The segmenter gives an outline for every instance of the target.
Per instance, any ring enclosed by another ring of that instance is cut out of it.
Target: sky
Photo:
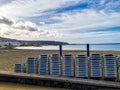
[[[9,38],[23,40],[45,40],[62,41],[72,43],[84,44],[89,43],[120,43],[120,39],[119,41],[120,35],[120,0],[0,0],[0,37],[4,37]]]

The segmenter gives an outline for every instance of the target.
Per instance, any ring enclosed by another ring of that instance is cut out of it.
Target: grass
[[[13,71],[13,68],[14,64],[20,63],[24,63],[26,61],[27,57],[37,57],[41,54],[50,54],[48,55],[59,53],[59,51],[57,50],[23,50],[11,49],[13,50],[5,49],[0,49],[0,70],[9,71]],[[91,51],[91,55],[92,54],[98,53],[103,55],[104,54],[109,54],[120,55],[120,51]],[[70,54],[75,55],[82,54],[86,54],[86,52],[84,51],[80,51],[76,50],[74,51],[68,50],[70,51],[63,51],[63,54]]]

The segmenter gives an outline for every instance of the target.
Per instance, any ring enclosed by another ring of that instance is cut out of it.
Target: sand
[[[0,70],[8,71],[12,71],[14,70],[13,68],[14,64],[20,63],[24,63],[27,59],[27,57],[39,57],[39,55],[44,54],[49,54],[47,55],[56,54],[58,53],[59,55],[59,51],[57,50],[15,50],[17,49],[10,50],[6,50],[0,49]],[[120,55],[120,51],[92,51],[91,54],[95,53],[93,54],[97,53],[102,54],[100,55],[109,54]],[[71,54],[75,56],[79,54],[86,54],[86,51],[82,51],[74,50],[76,51],[71,50],[73,51],[67,50],[69,51],[63,51],[63,54]]]

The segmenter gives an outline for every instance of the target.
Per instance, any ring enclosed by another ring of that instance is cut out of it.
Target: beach
[[[19,84],[7,82],[0,82],[0,90],[70,90],[70,89],[56,88],[51,87],[37,86],[31,85]]]
[[[9,50],[5,49],[1,49],[0,52],[0,70],[3,71],[7,71],[14,72],[14,64],[24,63],[27,59],[29,57],[39,57],[39,55],[44,54],[50,55],[53,54],[59,54],[59,51],[57,50],[23,50],[13,49]],[[65,90],[67,89],[59,88],[54,88],[38,86],[28,85],[19,84],[4,82],[0,82],[0,90]],[[63,51],[63,55],[66,54],[71,54],[75,56],[79,55],[80,54],[86,54],[86,51],[84,50],[65,50]],[[99,54],[103,55],[106,54],[110,54],[119,55],[120,53],[120,51],[92,51],[89,53],[94,54]]]
[[[14,64],[24,63],[27,59],[29,57],[39,57],[39,55],[44,54],[50,55],[53,54],[59,54],[59,51],[57,50],[23,50],[11,49],[13,50],[0,49],[0,70],[5,71],[14,71],[13,66],[14,68]],[[86,51],[82,50],[83,51],[79,50],[65,50],[63,51],[63,55],[66,54],[71,54],[75,56],[79,55],[80,54],[86,54]],[[120,51],[92,51],[89,53],[94,54],[102,54],[100,55],[109,54],[120,55]]]

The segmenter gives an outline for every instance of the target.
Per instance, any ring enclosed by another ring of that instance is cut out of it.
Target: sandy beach
[[[15,49],[11,50],[0,49],[0,70],[4,71],[2,70],[9,71],[13,71],[13,68],[14,64],[19,63],[24,63],[26,61],[27,57],[39,57],[39,55],[43,54],[47,54],[49,55],[58,53],[59,55],[59,51],[57,50],[19,50]],[[120,55],[120,51],[91,51],[91,54],[95,54],[95,53],[99,54],[98,53],[102,55],[107,54],[109,54]],[[76,50],[72,51],[74,50],[69,51],[71,50],[67,50],[62,52],[64,53],[62,54],[71,54],[75,56],[79,55],[80,54],[86,54],[86,51],[82,51]]]

